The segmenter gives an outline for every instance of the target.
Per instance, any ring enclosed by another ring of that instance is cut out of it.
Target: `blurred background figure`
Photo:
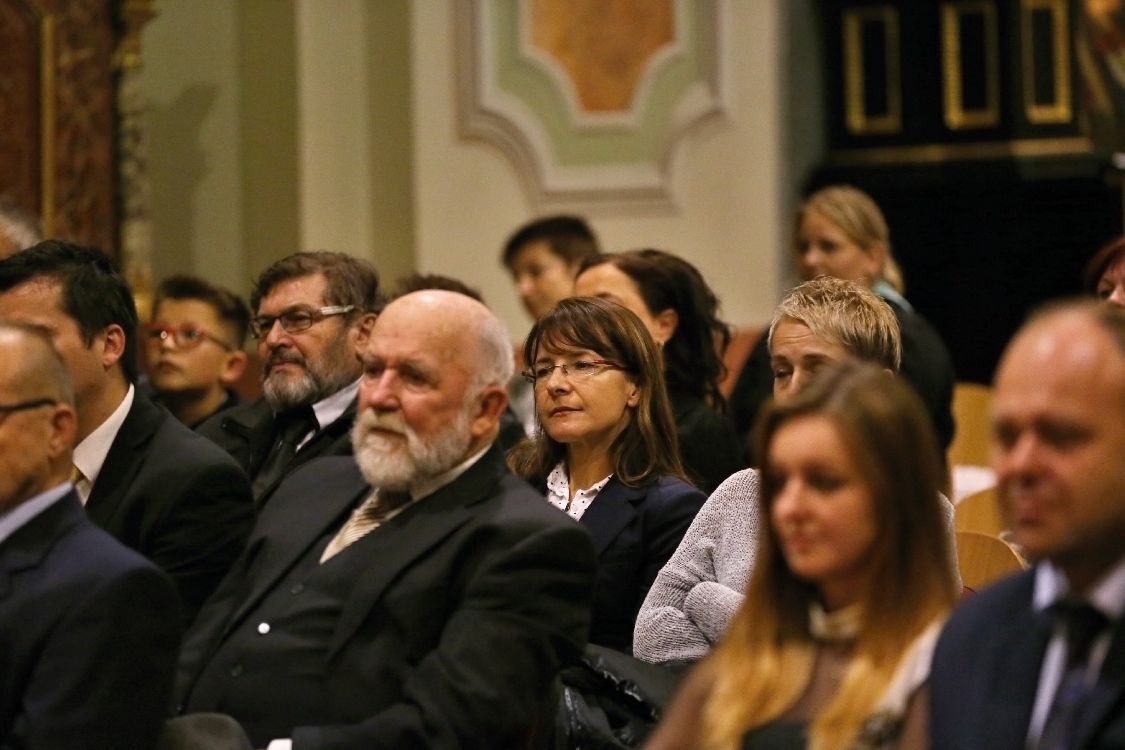
[[[673,412],[681,459],[688,478],[705,492],[710,493],[727,477],[746,466],[744,446],[726,415],[726,403],[718,387],[725,373],[722,355],[731,340],[730,327],[719,318],[719,300],[693,265],[670,253],[648,248],[621,253],[595,256],[584,260],[575,282],[575,295],[605,297],[625,306],[640,318],[661,350],[664,378]]]
[[[46,335],[36,328],[0,322],[0,582],[0,643],[4,644],[0,674],[0,748],[153,748],[169,702],[173,669],[180,642],[181,614],[174,586],[150,563],[89,521],[69,476],[78,423],[70,374]]]
[[[926,733],[926,682],[933,644],[955,598],[938,492],[942,471],[927,414],[914,391],[876,366],[844,362],[828,369],[806,390],[766,408],[755,434],[755,457],[762,471],[761,516],[766,519],[746,600],[716,652],[690,675],[648,746],[650,750],[677,748],[918,748]]]
[[[599,557],[589,642],[631,654],[635,616],[658,571],[676,548],[706,496],[684,479],[656,344],[636,315],[612,301],[580,297],[563,299],[533,327],[524,348],[527,378],[533,383],[540,430],[513,450],[508,461],[515,472],[546,491],[547,500],[581,522],[591,533]]]
[[[157,400],[182,422],[194,428],[211,416],[241,402],[233,388],[246,370],[248,357],[243,348],[249,325],[250,313],[246,303],[234,293],[197,277],[179,275],[166,278],[155,290],[152,319],[144,329],[144,355],[149,381]]]
[[[1085,291],[1118,308],[1125,310],[1125,237],[1120,237],[1101,247],[1088,263],[1084,272],[1084,287]]]
[[[536,321],[563,299],[573,294],[574,279],[583,260],[600,252],[598,241],[593,231],[584,219],[576,216],[558,215],[540,218],[522,226],[507,239],[500,259],[510,274],[517,293],[527,313]],[[515,412],[528,435],[533,435],[535,427],[534,395],[525,380],[517,377],[509,387],[511,409]],[[517,371],[525,363],[517,363]]]
[[[888,226],[881,210],[865,192],[851,186],[839,185],[824,188],[812,194],[797,211],[794,224],[794,259],[798,274],[804,281],[823,275],[836,277],[864,285],[886,300],[897,317],[902,334],[902,375],[917,391],[926,407],[936,431],[940,448],[947,448],[955,432],[951,407],[955,377],[950,355],[940,337],[930,324],[913,309],[903,295],[904,285],[901,273],[892,253]],[[759,341],[743,369],[730,399],[733,421],[741,434],[746,434],[754,422],[755,413],[772,391],[767,341]]]
[[[39,243],[42,239],[39,220],[15,202],[5,197],[0,197],[0,259]]]

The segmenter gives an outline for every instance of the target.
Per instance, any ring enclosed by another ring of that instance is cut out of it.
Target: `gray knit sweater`
[[[759,516],[759,479],[757,470],[747,469],[734,474],[718,486],[696,516],[677,549],[659,573],[642,604],[635,625],[633,649],[635,658],[654,663],[700,660],[722,636],[742,601],[756,554],[758,530],[762,521]],[[961,585],[956,556],[952,503],[942,498],[956,584]]]

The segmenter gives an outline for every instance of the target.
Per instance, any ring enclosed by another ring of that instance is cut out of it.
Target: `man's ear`
[[[75,445],[77,429],[77,417],[73,407],[60,401],[53,407],[54,411],[51,417],[52,432],[48,440],[48,454],[51,458],[55,458],[65,453],[69,454]]]
[[[247,353],[241,350],[237,350],[228,353],[219,374],[219,383],[227,387],[235,385],[242,377],[248,365],[249,359]]]
[[[368,312],[361,315],[352,328],[353,344],[354,351],[359,352],[365,348],[376,321],[377,319],[377,314],[373,312]]]
[[[508,396],[505,388],[498,386],[490,386],[485,388],[477,398],[470,416],[470,434],[475,438],[487,435],[494,430],[508,404]]]
[[[100,356],[103,369],[108,370],[118,363],[124,355],[126,347],[126,335],[124,330],[119,324],[109,324],[95,339],[93,345],[101,347]]]

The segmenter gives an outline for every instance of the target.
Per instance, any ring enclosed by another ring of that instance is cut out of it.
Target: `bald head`
[[[68,371],[46,335],[35,329],[0,322],[0,515],[66,480],[68,475],[77,426]]]
[[[425,290],[398,297],[381,312],[360,352],[363,367],[353,445],[360,467],[371,484],[393,490],[407,490],[451,469],[492,442],[498,433],[499,419],[507,403],[506,384],[513,370],[512,351],[503,325],[487,307],[466,295],[442,290]]]
[[[1011,342],[998,368],[993,405],[994,459],[1002,508],[1018,540],[1033,558],[1050,560],[1066,573],[1073,588],[1086,588],[1125,554],[1125,471],[1125,418],[1125,319],[1094,303],[1070,303],[1049,308],[1029,321]]]

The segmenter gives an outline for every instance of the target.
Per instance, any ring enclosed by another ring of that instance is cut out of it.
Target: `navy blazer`
[[[369,749],[376,748],[482,749],[520,747],[549,704],[553,678],[562,665],[578,661],[587,628],[595,559],[587,533],[506,468],[501,451],[495,446],[456,480],[410,506],[347,549],[350,561],[335,572],[350,581],[339,619],[324,641],[324,658],[314,675],[321,689],[291,702],[284,699],[287,687],[308,674],[290,675],[294,663],[285,656],[293,641],[278,622],[263,636],[259,605],[286,580],[287,574],[328,535],[335,532],[371,490],[351,457],[328,457],[309,462],[288,476],[262,511],[246,551],[199,616],[185,642],[176,685],[182,712],[226,712],[244,724],[256,748],[275,738],[293,737],[295,748]],[[213,656],[222,644],[230,658],[240,659],[239,642],[254,638],[254,649],[276,649],[276,654],[231,676]]]
[[[72,491],[0,542],[0,748],[153,748],[165,714],[180,634],[180,607],[172,583],[152,565],[89,522],[76,494]]]
[[[1034,568],[1001,581],[959,605],[945,627],[936,648],[930,678],[931,713],[930,720],[931,745],[936,750],[1024,750],[1050,630],[1034,612],[1031,605],[1035,579]],[[1104,750],[1125,748],[1125,620],[1119,620],[1099,679],[1082,716],[1077,750]]]
[[[248,480],[231,457],[209,441],[202,438],[136,389],[133,404],[113,441],[85,506],[89,517],[118,540],[151,560],[171,577],[181,597],[187,623],[240,554],[255,518]]]
[[[581,524],[590,531],[598,558],[598,570],[595,585],[590,642],[631,654],[634,624],[641,605],[658,573],[678,546],[684,534],[706,499],[703,492],[680,478],[666,475],[654,483],[643,487],[628,487],[614,477],[600,492],[581,518]]]

